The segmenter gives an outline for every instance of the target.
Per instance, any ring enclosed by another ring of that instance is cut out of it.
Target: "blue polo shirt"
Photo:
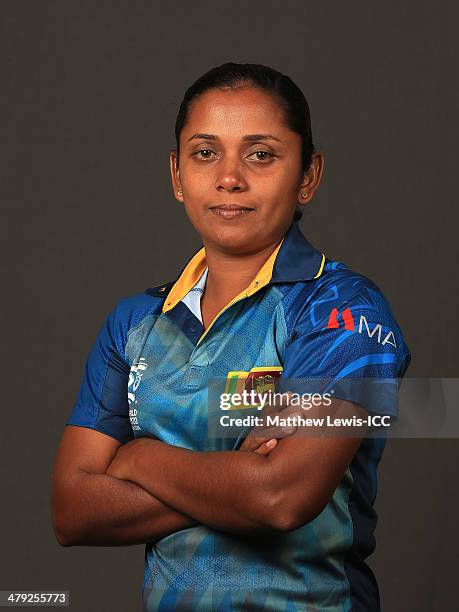
[[[198,451],[236,450],[241,441],[208,434],[208,381],[226,378],[234,372],[252,377],[258,372],[281,371],[281,380],[321,377],[337,381],[351,376],[392,380],[402,378],[410,362],[410,353],[391,309],[380,288],[368,278],[348,268],[344,263],[329,259],[304,237],[296,219],[250,284],[219,312],[205,331],[201,321],[198,296],[191,290],[204,288],[207,268],[204,246],[197,251],[173,281],[120,300],[108,316],[89,354],[79,395],[67,424],[93,428],[124,443],[138,436],[153,436],[167,443]],[[365,560],[374,548],[376,469],[384,447],[384,438],[365,438],[326,507],[314,520],[291,532],[244,538],[200,525],[181,530],[157,541],[146,543],[142,596],[145,609],[154,611],[186,610],[213,611],[272,610],[278,612],[311,609],[323,612],[379,610],[379,594],[376,580]],[[396,395],[380,402],[353,386],[346,399],[359,403],[370,413],[397,415]]]

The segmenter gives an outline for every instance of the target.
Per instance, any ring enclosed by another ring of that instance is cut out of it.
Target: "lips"
[[[221,217],[226,219],[230,219],[247,215],[254,210],[253,208],[239,205],[225,205],[216,205],[209,208],[215,214]]]

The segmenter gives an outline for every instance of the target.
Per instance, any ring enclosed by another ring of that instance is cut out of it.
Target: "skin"
[[[301,170],[301,137],[287,127],[282,110],[276,100],[265,92],[250,86],[208,91],[194,101],[180,138],[180,157],[173,151],[170,157],[171,178],[176,198],[183,203],[188,217],[203,241],[209,273],[201,304],[205,328],[221,309],[248,285],[284,235],[292,220],[296,204],[304,205],[310,201],[319,184],[323,170],[323,156],[316,153],[307,172]],[[137,483],[169,505],[216,529],[232,532],[294,529],[313,519],[327,503],[362,440],[361,432],[354,437],[307,438],[296,434],[280,439],[272,452],[264,455],[231,451],[195,452],[146,438],[133,441],[120,450],[106,473]],[[249,213],[228,219],[216,214],[210,209],[217,204],[235,204],[252,208]],[[364,416],[364,410],[349,402],[335,402],[332,409],[341,416]],[[255,134],[272,136],[253,138]]]
[[[119,462],[122,456],[116,452],[122,447],[114,438],[89,428],[66,425],[54,462],[51,490],[51,505],[53,526],[57,540],[62,546],[83,545],[106,545],[116,546],[138,544],[157,540],[177,531],[197,524],[196,520],[166,504],[134,482],[111,475],[107,471],[109,466],[114,467],[113,459],[117,456]],[[278,443],[267,435],[247,438],[240,450],[260,454],[268,454]]]
[[[214,529],[231,533],[282,532],[294,530],[313,520],[327,504],[359,446],[366,431],[355,429],[355,436],[351,438],[349,430],[334,431],[335,437],[307,437],[298,430],[293,434],[278,441],[273,451],[265,455],[231,451],[199,452],[169,445],[155,439],[139,438],[121,447],[107,470],[108,475],[136,483],[169,506]],[[333,418],[366,417],[365,409],[347,401],[333,401],[327,412]],[[318,417],[321,408],[308,411],[308,417]]]
[[[158,440],[141,438],[122,445],[110,437],[86,428],[67,426],[56,458],[52,488],[53,521],[58,541],[63,545],[86,544],[120,545],[158,539],[168,534],[200,523],[229,532],[282,531],[296,528],[313,519],[327,503],[361,442],[363,431],[354,437],[306,438],[295,432],[264,432],[256,437],[248,437],[239,451],[198,452],[168,445]],[[316,153],[307,172],[301,168],[301,138],[286,126],[281,108],[270,95],[252,87],[245,86],[227,90],[211,90],[195,100],[180,139],[180,158],[172,151],[170,158],[172,183],[175,193],[204,244],[209,272],[201,304],[205,329],[225,305],[248,285],[282,238],[291,223],[296,204],[305,205],[311,200],[323,173],[323,156]],[[216,204],[234,204],[251,207],[250,213],[229,219],[216,215],[210,208]],[[367,414],[349,401],[333,404],[336,415],[347,416]],[[253,134],[270,134],[274,139],[245,140]],[[196,133],[213,136],[194,138]]]
[[[323,156],[319,153],[314,155],[309,170],[303,173],[301,161],[301,137],[286,126],[283,113],[277,101],[267,93],[249,86],[241,86],[234,89],[208,91],[194,101],[186,123],[180,136],[180,157],[173,151],[170,156],[171,179],[176,199],[183,204],[191,222],[203,241],[209,271],[201,304],[204,325],[206,329],[216,313],[249,284],[286,232],[292,220],[296,205],[305,205],[310,202],[320,182],[324,164]],[[228,219],[216,215],[211,209],[216,204],[234,204],[254,208],[249,214]],[[252,142],[244,139],[257,134],[271,136],[275,139],[258,138]],[[199,134],[207,134],[213,138],[195,138]]]

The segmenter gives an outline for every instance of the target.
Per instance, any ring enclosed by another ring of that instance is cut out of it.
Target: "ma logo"
[[[359,323],[358,333],[362,334],[364,326],[368,336],[371,338],[376,337],[378,343],[383,345],[388,344],[392,345],[395,349],[397,347],[395,337],[392,331],[389,331],[382,340],[382,336],[383,332],[381,324],[376,324],[371,331],[368,322],[365,316],[361,315]],[[355,331],[355,327],[354,318],[349,308],[347,308],[340,313],[337,308],[333,308],[330,313],[327,325],[327,328],[337,329],[341,327],[340,321],[342,321],[344,329],[352,331]]]

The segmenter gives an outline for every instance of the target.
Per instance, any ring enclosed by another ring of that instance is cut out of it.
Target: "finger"
[[[264,430],[268,428],[268,425],[274,423],[276,419],[280,419],[283,421],[289,417],[293,417],[304,416],[304,410],[300,408],[296,404],[284,405],[282,408],[278,407],[267,413],[262,415],[264,425],[259,428]]]
[[[273,394],[267,394],[265,401],[264,408],[268,410],[278,409],[287,405],[288,405],[291,393],[289,392],[277,392]]]
[[[267,436],[259,437],[261,436],[250,435],[250,432],[244,440],[239,449],[240,450],[244,450],[253,451],[264,443],[268,441],[273,436]]]
[[[257,455],[258,454],[266,456],[267,455],[277,446],[278,442],[275,438],[273,438],[265,442],[254,451]]]
[[[274,395],[275,396],[271,395],[264,405],[262,414],[277,414],[281,412],[292,408],[291,404],[292,392],[287,391],[281,393],[279,392]]]
[[[294,425],[286,425],[284,426],[274,426],[268,429],[264,433],[264,435],[269,438],[273,438],[280,439],[287,436],[291,435],[296,432],[297,427]]]
[[[279,439],[291,435],[297,431],[298,427],[298,417],[302,416],[301,411],[291,408],[287,413],[283,411],[278,412],[270,416],[271,420],[278,416],[280,420],[275,424],[271,421],[272,425],[264,427],[260,426],[251,430],[246,438],[255,437],[275,438]],[[285,418],[289,417],[287,421]]]

